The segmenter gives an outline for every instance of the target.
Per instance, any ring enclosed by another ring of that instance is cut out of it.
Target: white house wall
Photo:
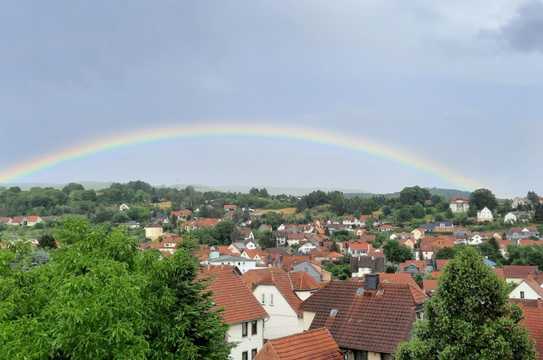
[[[236,346],[231,350],[230,355],[230,359],[235,360],[242,360],[242,353],[247,350],[248,354],[248,359],[251,359],[251,350],[256,348],[259,352],[263,345],[264,320],[259,320],[257,325],[258,331],[256,335],[251,335],[251,322],[249,322],[248,327],[248,332],[246,337],[242,337],[242,324],[236,324],[230,326],[227,334],[227,338],[228,342],[236,344]]]

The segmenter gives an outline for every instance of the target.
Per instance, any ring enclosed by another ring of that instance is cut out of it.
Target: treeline
[[[200,192],[189,186],[183,189],[168,187],[154,187],[142,181],[132,181],[124,184],[115,183],[107,188],[99,190],[85,189],[83,185],[75,183],[71,183],[60,189],[49,187],[43,188],[37,187],[24,191],[17,187],[12,187],[5,189],[0,189],[0,216],[12,216],[34,214],[43,216],[69,214],[95,215],[100,218],[111,218],[113,208],[123,203],[147,208],[147,213],[140,208],[124,215],[116,215],[135,219],[147,216],[150,205],[162,201],[170,201],[173,208],[187,208],[193,210],[205,205],[204,212],[214,212],[217,217],[221,215],[223,204],[235,204],[241,207],[266,208],[270,209],[294,206],[296,198],[286,195],[270,196],[266,189],[253,189],[247,194],[236,193],[210,192]]]

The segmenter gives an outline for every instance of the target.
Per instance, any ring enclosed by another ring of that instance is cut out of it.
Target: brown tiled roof
[[[423,280],[423,287],[424,291],[428,294],[433,291],[437,290],[438,286],[438,280],[430,279],[427,279]]]
[[[437,259],[436,262],[436,270],[440,271],[447,265],[450,260],[448,259]]]
[[[525,326],[530,336],[534,342],[538,353],[538,359],[543,360],[543,302],[539,300],[540,301],[515,301],[516,304],[520,306],[523,311],[524,317],[521,321],[521,324]]]
[[[503,273],[506,278],[522,278],[522,279],[526,278],[530,275],[535,276],[538,272],[538,266],[522,265],[507,265],[503,267]]]
[[[401,284],[381,283],[378,290],[365,290],[357,293],[357,289],[362,288],[362,283],[355,281],[333,281],[326,287],[318,291],[304,302],[303,307],[304,311],[317,313],[309,329],[324,327],[329,329],[340,348],[361,350],[382,353],[393,353],[400,342],[407,340],[410,335],[413,324],[416,319],[416,304],[413,298],[409,285]]]
[[[256,360],[342,360],[343,356],[337,344],[329,332],[326,328],[320,328],[289,336],[268,341],[257,355]]]
[[[399,267],[400,271],[404,271],[405,268],[411,265],[413,265],[420,271],[425,271],[427,265],[425,260],[407,260],[404,262],[399,264]]]
[[[249,288],[246,287],[241,278],[231,266],[213,266],[202,271],[201,278],[210,280],[208,288],[212,293],[212,297],[217,309],[223,309],[221,315],[225,323],[230,324],[236,324],[242,322],[266,318],[268,316],[265,310],[254,296]]]
[[[279,268],[271,267],[264,269],[257,269],[248,271],[242,275],[242,280],[248,288],[253,289],[259,285],[274,285],[294,311],[299,314],[301,314],[300,306],[302,302],[294,292],[295,288],[290,274]]]
[[[294,291],[306,291],[319,289],[320,287],[319,283],[311,276],[308,273],[301,271],[297,272],[290,272],[289,275],[291,279],[293,286]]]
[[[293,255],[291,256],[284,256],[282,260],[282,266],[286,271],[290,271],[295,264],[301,263],[305,261],[309,261],[311,260],[309,256]]]
[[[427,298],[424,292],[409,273],[379,273],[380,281],[381,283],[404,284],[409,285],[411,293],[416,304],[423,304],[427,299]]]
[[[447,247],[454,247],[456,239],[452,236],[439,236],[435,237],[425,237],[421,240],[420,249],[427,252],[431,251],[435,252],[440,249]]]

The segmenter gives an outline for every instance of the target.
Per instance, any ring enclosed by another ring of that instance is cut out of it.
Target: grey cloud
[[[519,8],[517,15],[511,19],[512,20],[500,29],[500,34],[508,43],[511,47],[519,51],[528,52],[543,52],[543,2],[539,0],[532,0]]]

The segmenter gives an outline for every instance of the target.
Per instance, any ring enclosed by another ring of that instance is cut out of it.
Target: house
[[[414,301],[418,304],[423,304],[427,299],[426,295],[410,274],[406,273],[378,273],[379,281],[383,284],[389,283],[394,284],[404,284],[409,285]]]
[[[354,257],[367,256],[371,250],[372,247],[371,244],[362,242],[351,242],[348,247],[347,252],[351,257]]]
[[[512,224],[517,222],[518,220],[517,216],[512,212],[508,212],[504,217],[504,223],[507,224]]]
[[[181,237],[175,234],[164,234],[157,243],[156,241],[144,243],[140,245],[140,249],[144,250],[149,249],[153,249],[157,250],[164,256],[169,256],[175,253],[176,250],[182,240]]]
[[[302,303],[304,323],[311,330],[326,327],[330,332],[347,359],[391,359],[399,344],[410,339],[414,323],[417,318],[422,318],[425,295],[414,297],[410,285],[394,283],[380,282],[379,275],[367,275],[364,282],[355,280],[345,281],[332,281],[325,287],[314,294]]]
[[[298,252],[302,254],[308,254],[317,249],[317,246],[311,242],[306,242],[306,243],[302,245],[298,248]]]
[[[511,207],[514,209],[516,209],[520,207],[524,207],[529,205],[529,202],[527,198],[516,197],[512,200]]]
[[[6,225],[10,222],[11,218],[7,217],[4,217],[0,216],[0,224],[5,225]]]
[[[483,209],[477,212],[477,222],[480,223],[488,222],[492,222],[494,219],[492,212],[488,207],[484,207]]]
[[[238,206],[234,204],[224,204],[223,208],[225,212],[235,212],[238,208]]]
[[[230,359],[242,359],[244,360],[255,359],[258,352],[262,349],[264,342],[265,320],[269,317],[265,310],[252,294],[250,290],[246,287],[238,273],[232,267],[222,266],[220,267],[212,267],[205,269],[202,273],[201,278],[209,281],[209,285],[207,289],[211,292],[213,301],[217,310],[221,310],[220,315],[222,319],[228,326],[227,341],[233,345],[230,355]]]
[[[39,216],[35,215],[29,215],[24,218],[24,222],[26,225],[31,227],[36,225],[40,223],[43,223],[43,219]]]
[[[495,268],[494,270],[499,277],[505,280],[509,283],[514,284],[519,284],[525,279],[532,277],[536,278],[539,274],[538,266],[522,265],[506,265],[501,268]]]
[[[429,297],[433,296],[438,287],[439,284],[437,279],[423,279],[423,290],[428,297]]]
[[[221,220],[222,219],[210,218],[200,218],[190,221],[185,224],[185,230],[187,231],[191,231],[201,229],[207,229],[214,228]]]
[[[213,266],[222,266],[226,265],[236,267],[242,274],[248,271],[252,270],[256,268],[256,261],[246,258],[240,256],[224,255],[219,255],[221,256],[213,257],[208,259],[207,264]]]
[[[290,270],[293,272],[304,272],[311,276],[318,283],[326,282],[331,280],[331,273],[325,270],[318,264],[312,261],[308,260],[301,260],[303,261],[294,262],[288,270]]]
[[[379,232],[388,232],[393,231],[395,227],[391,224],[382,224],[376,227]]]
[[[481,234],[479,233],[474,233],[469,239],[467,242],[469,245],[479,245],[483,243],[483,238]]]
[[[468,199],[462,198],[455,198],[450,201],[449,206],[449,207],[453,214],[463,213],[467,213],[469,210],[470,203]]]
[[[426,237],[421,240],[420,246],[420,250],[423,260],[430,260],[434,257],[435,253],[441,249],[448,247],[452,248],[455,244],[456,240],[453,236],[438,236],[436,237]]]
[[[412,274],[430,272],[434,269],[430,266],[428,266],[426,261],[424,260],[408,260],[404,262],[399,264],[399,271],[402,272],[406,272]]]
[[[171,217],[175,218],[178,222],[181,221],[185,221],[189,219],[192,215],[192,211],[188,209],[179,209],[181,210],[172,211],[170,214]]]
[[[242,280],[252,292],[254,296],[261,304],[269,315],[264,332],[264,339],[274,339],[298,333],[304,330],[302,317],[303,313],[300,307],[302,300],[296,295],[294,285],[290,274],[279,268],[270,267],[270,268],[252,270],[247,272],[242,275]]]
[[[419,228],[417,228],[411,231],[411,235],[414,240],[417,241],[423,238],[427,230],[421,227]]]
[[[543,327],[541,326],[543,323],[543,301],[539,300],[511,300],[520,307],[523,313],[523,317],[521,323],[527,330],[530,337],[533,341],[538,355],[537,359],[543,360]]]
[[[358,278],[362,277],[367,274],[376,273],[381,273],[385,271],[385,260],[384,256],[362,256],[360,257],[351,257],[350,262],[352,277],[354,278]]]
[[[128,211],[130,209],[129,205],[128,205],[124,203],[119,206],[119,211],[124,212],[124,211]]]
[[[543,289],[538,281],[534,277],[530,276],[527,278],[522,280],[511,292],[509,296],[510,299],[517,299],[536,300],[543,299]]]
[[[255,239],[255,237],[250,227],[241,227],[237,229],[238,231],[240,240],[247,241],[245,240],[250,240],[254,241]]]
[[[293,288],[297,296],[303,301],[310,297],[314,292],[321,288],[320,283],[318,282],[311,276],[307,272],[300,271],[296,272],[290,272],[289,275],[290,276]]]
[[[245,248],[241,254],[241,258],[242,257],[256,261],[257,264],[264,264],[266,260],[266,253],[263,251],[259,249],[251,249]]]
[[[515,244],[521,239],[538,238],[540,235],[537,229],[538,228],[532,227],[514,227],[510,229],[509,229],[506,234],[506,239],[511,241]]]
[[[429,223],[422,225],[422,227],[425,231],[427,233],[437,232],[438,233],[450,233],[454,232],[455,228],[454,224],[452,222],[448,221],[440,221],[442,222],[437,222]]]
[[[344,360],[343,355],[328,329],[322,328],[301,333],[268,341],[256,356],[256,360]]]
[[[163,234],[163,230],[162,225],[158,224],[155,224],[144,227],[145,234],[145,238],[154,241],[160,238]]]
[[[347,216],[342,220],[342,224],[345,226],[354,227],[360,227],[365,225],[365,223],[362,223],[359,218],[357,218],[353,216]]]

